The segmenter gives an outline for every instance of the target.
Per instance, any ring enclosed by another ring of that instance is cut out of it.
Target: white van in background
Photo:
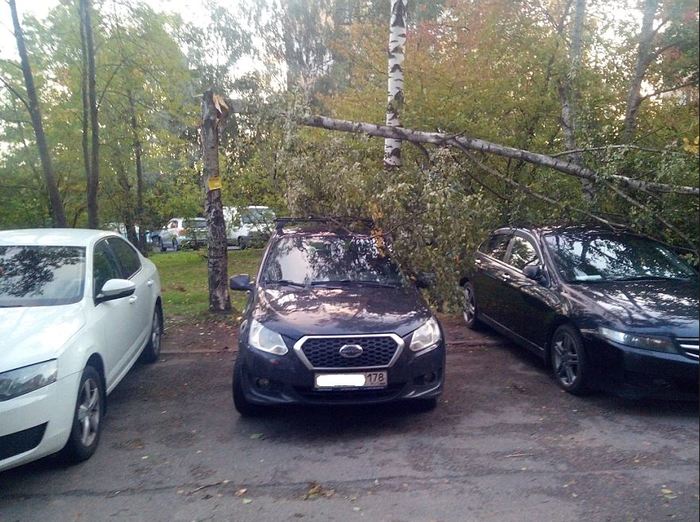
[[[227,233],[227,241],[229,245],[236,245],[243,249],[252,244],[259,243],[264,243],[269,237],[274,226],[275,214],[268,206],[248,206],[246,207],[224,207],[223,210]]]

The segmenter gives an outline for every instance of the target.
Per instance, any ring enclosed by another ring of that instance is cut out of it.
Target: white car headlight
[[[441,339],[440,329],[437,320],[433,317],[432,317],[413,332],[411,342],[409,347],[412,352],[426,352],[436,348]]]
[[[280,334],[277,333],[267,328],[257,321],[252,318],[250,326],[248,342],[249,346],[262,351],[280,356],[287,354],[288,350]]]
[[[676,352],[673,342],[670,338],[638,335],[622,332],[608,328],[600,327],[598,331],[602,337],[611,341],[628,346],[650,350],[666,352]]]
[[[55,359],[9,371],[0,373],[0,401],[6,401],[11,399],[31,392],[48,385],[56,381],[57,371],[57,362]]]

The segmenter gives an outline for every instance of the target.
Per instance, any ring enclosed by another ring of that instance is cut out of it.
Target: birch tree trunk
[[[225,312],[231,308],[228,286],[227,257],[227,242],[221,195],[221,185],[218,154],[219,140],[218,126],[220,118],[224,116],[220,102],[215,104],[215,96],[211,90],[207,90],[204,94],[202,100],[202,119],[201,138],[205,189],[206,193],[204,205],[209,234],[208,247],[208,268],[209,310],[215,312]]]
[[[623,143],[632,143],[636,129],[638,112],[643,99],[641,95],[641,87],[647,68],[651,62],[652,50],[652,43],[654,36],[653,22],[658,8],[659,0],[644,0],[644,6],[642,23],[640,31],[637,58],[634,72],[630,82],[627,100],[622,139]]]
[[[41,112],[24,38],[24,34],[19,21],[15,0],[8,0],[11,12],[15,37],[27,94],[26,104],[31,118],[32,126],[34,130],[46,187],[48,194],[52,220],[55,227],[66,227],[67,223],[63,203],[60,197],[48,148],[42,120]]]
[[[406,24],[405,20],[407,0],[391,0],[390,34],[388,52],[388,98],[386,116],[386,126],[391,127],[401,127],[400,117],[404,102],[404,84],[403,67],[406,37]],[[399,167],[401,163],[401,140],[392,138],[386,138],[384,146],[384,166],[388,169]]]
[[[569,68],[566,78],[559,86],[559,93],[561,101],[561,121],[565,139],[566,149],[571,150],[576,150],[577,104],[577,81],[582,55],[582,37],[586,7],[586,0],[576,0],[573,16],[573,21],[569,54]],[[581,178],[581,182],[585,200],[589,202],[594,199],[594,186],[590,180]],[[580,152],[574,152],[568,156],[572,162],[578,165],[582,165],[582,158]]]
[[[97,195],[99,182],[99,130],[96,88],[96,74],[93,35],[91,17],[91,0],[80,0],[81,39],[84,54],[83,63],[87,64],[87,68],[83,73],[86,77],[89,110],[91,133],[91,144],[89,174],[87,181],[87,199],[88,227],[95,229],[99,226]]]

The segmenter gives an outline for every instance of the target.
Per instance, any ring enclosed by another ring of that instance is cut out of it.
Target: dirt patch
[[[196,320],[189,321],[176,320],[166,323],[165,332],[163,339],[162,354],[170,353],[225,352],[236,353],[238,344],[238,325],[231,321],[218,321]]]

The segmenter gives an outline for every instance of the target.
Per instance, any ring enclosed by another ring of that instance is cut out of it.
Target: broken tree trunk
[[[401,127],[400,115],[402,111],[404,99],[404,84],[403,65],[405,52],[406,32],[405,16],[407,0],[391,0],[390,33],[388,52],[388,97],[386,115],[386,126],[391,127]],[[394,138],[386,138],[384,148],[384,167],[388,169],[401,166],[401,140]]]
[[[227,243],[226,232],[221,195],[221,184],[218,153],[219,139],[218,125],[220,120],[224,117],[227,108],[223,100],[213,94],[211,89],[205,92],[202,99],[202,119],[201,136],[205,195],[204,208],[209,232],[208,247],[208,270],[209,310],[215,312],[225,312],[231,309],[228,287],[227,254]]]
[[[26,105],[30,114],[32,126],[34,130],[46,187],[48,195],[53,224],[57,227],[66,227],[67,223],[64,210],[63,203],[60,197],[43,126],[41,112],[33,76],[24,38],[24,34],[19,21],[15,0],[9,0],[14,32],[21,64],[27,95]]]
[[[391,127],[362,122],[335,119],[321,116],[298,117],[297,122],[302,125],[338,131],[365,134],[378,137],[391,138],[417,143],[426,143],[442,146],[449,146],[481,152],[524,161],[536,165],[553,169],[568,175],[594,182],[603,178],[594,171],[584,166],[543,154],[501,145],[477,138],[471,138],[464,135],[419,131],[401,127]],[[700,195],[699,187],[681,186],[639,180],[620,175],[608,175],[606,179],[617,181],[631,188],[661,193],[670,193],[692,195]]]

